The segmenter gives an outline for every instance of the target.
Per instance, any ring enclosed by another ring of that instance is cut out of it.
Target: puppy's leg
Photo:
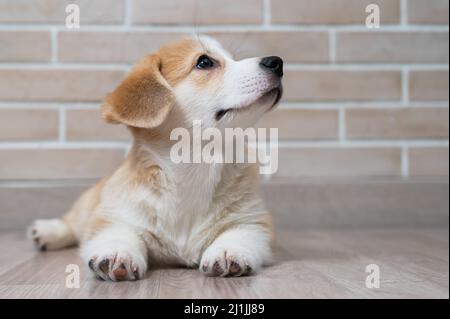
[[[37,220],[29,227],[28,231],[28,235],[35,243],[39,250],[43,251],[48,250],[54,250],[72,246],[77,244],[77,239],[73,231],[68,222],[67,222],[62,219],[47,219],[45,220]]]
[[[90,239],[85,242],[81,248],[81,255],[83,259],[97,276],[104,280],[120,281],[129,280],[137,280],[143,277],[147,269],[147,251],[145,243],[137,234],[137,230],[129,226],[125,225],[113,224],[115,225],[109,225],[98,232]]]
[[[215,240],[205,251],[202,256],[199,268],[204,274],[214,276],[239,276],[249,274],[257,271],[262,266],[271,262],[271,234],[263,227],[259,225],[239,225],[222,233]]]
[[[86,227],[86,223],[90,215],[98,203],[100,197],[99,194],[104,184],[104,180],[103,180],[82,194],[77,200],[69,211],[60,219],[35,220],[28,230],[28,235],[35,243],[40,250],[51,250],[64,248],[78,244],[79,237],[80,239]]]

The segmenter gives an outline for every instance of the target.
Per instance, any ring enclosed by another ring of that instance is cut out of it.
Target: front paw
[[[201,262],[199,267],[200,271],[206,275],[213,276],[219,276],[223,277],[228,276],[237,276],[248,275],[255,271],[257,266],[250,256],[243,253],[236,249],[217,248],[212,246],[207,249],[201,258]]]
[[[134,281],[143,278],[147,267],[145,260],[139,256],[132,256],[131,254],[124,252],[104,252],[95,253],[90,256],[88,262],[89,268],[100,278],[104,280],[121,281]]]

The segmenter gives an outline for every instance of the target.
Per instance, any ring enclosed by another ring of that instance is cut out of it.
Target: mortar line
[[[66,139],[66,113],[64,108],[63,107],[59,107],[58,116],[58,140],[60,143],[64,143]]]
[[[406,0],[401,0],[400,3],[400,25],[405,26],[405,28],[408,24],[408,1]]]
[[[409,150],[408,146],[403,146],[401,152],[401,174],[403,178],[407,178],[408,177],[410,173],[409,172]]]
[[[271,25],[271,0],[263,0],[263,26],[267,27]]]
[[[329,61],[331,64],[335,64],[336,62],[336,53],[337,47],[336,49],[337,38],[337,34],[335,29],[330,29],[328,34],[329,38],[328,44],[329,46]]]
[[[184,33],[193,33],[197,29],[201,32],[247,32],[251,31],[258,32],[270,31],[279,32],[300,32],[304,31],[313,32],[327,32],[331,27],[340,32],[368,32],[364,25],[330,25],[316,24],[312,25],[286,24],[271,24],[266,26],[263,24],[253,24],[211,25],[202,25],[198,26],[192,25],[175,25],[171,26],[165,25],[132,25],[127,26],[123,24],[118,24],[106,25],[102,24],[96,25],[83,24],[82,30],[76,32],[151,32]],[[449,25],[410,25],[405,26],[400,24],[383,25],[381,30],[369,32],[449,32]],[[35,24],[31,25],[27,24],[0,24],[0,31],[15,31],[19,30],[28,31],[49,31],[53,28],[58,31],[67,31],[66,27],[60,24]]]
[[[51,64],[55,64],[58,63],[58,31],[56,28],[52,28],[50,35],[51,39],[51,55],[50,62]]]
[[[405,68],[402,68],[401,80],[402,82],[402,104],[405,106],[409,105],[409,68],[407,67],[403,67]]]

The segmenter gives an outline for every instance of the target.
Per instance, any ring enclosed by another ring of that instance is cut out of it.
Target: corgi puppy
[[[40,250],[54,250],[79,244],[82,258],[96,276],[101,279],[114,281],[137,280],[143,277],[150,266],[155,264],[178,265],[197,268],[204,274],[214,276],[238,276],[251,274],[271,262],[271,243],[273,236],[271,217],[257,193],[259,173],[257,164],[237,163],[174,163],[170,157],[170,150],[175,142],[170,139],[171,130],[181,127],[191,131],[193,120],[201,120],[204,127],[213,127],[222,130],[228,127],[253,127],[262,115],[278,104],[282,94],[283,60],[278,57],[251,58],[237,61],[214,39],[208,37],[185,38],[165,46],[140,60],[116,89],[105,97],[102,107],[102,115],[107,122],[125,124],[133,135],[133,145],[122,165],[110,176],[103,179],[84,193],[61,219],[37,220],[30,226],[29,233]]]

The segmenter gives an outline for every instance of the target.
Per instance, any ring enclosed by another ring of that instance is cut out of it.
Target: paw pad
[[[200,270],[207,275],[216,276],[238,276],[247,275],[253,272],[253,269],[247,259],[243,257],[238,254],[231,255],[228,251],[217,251],[215,252],[206,252],[202,258]]]
[[[89,259],[88,264],[89,268],[101,279],[105,280],[120,281],[130,280],[132,281],[137,280],[141,277],[138,266],[134,264],[132,258],[128,257],[123,257],[119,258],[117,255],[107,256],[101,258],[96,256]]]

